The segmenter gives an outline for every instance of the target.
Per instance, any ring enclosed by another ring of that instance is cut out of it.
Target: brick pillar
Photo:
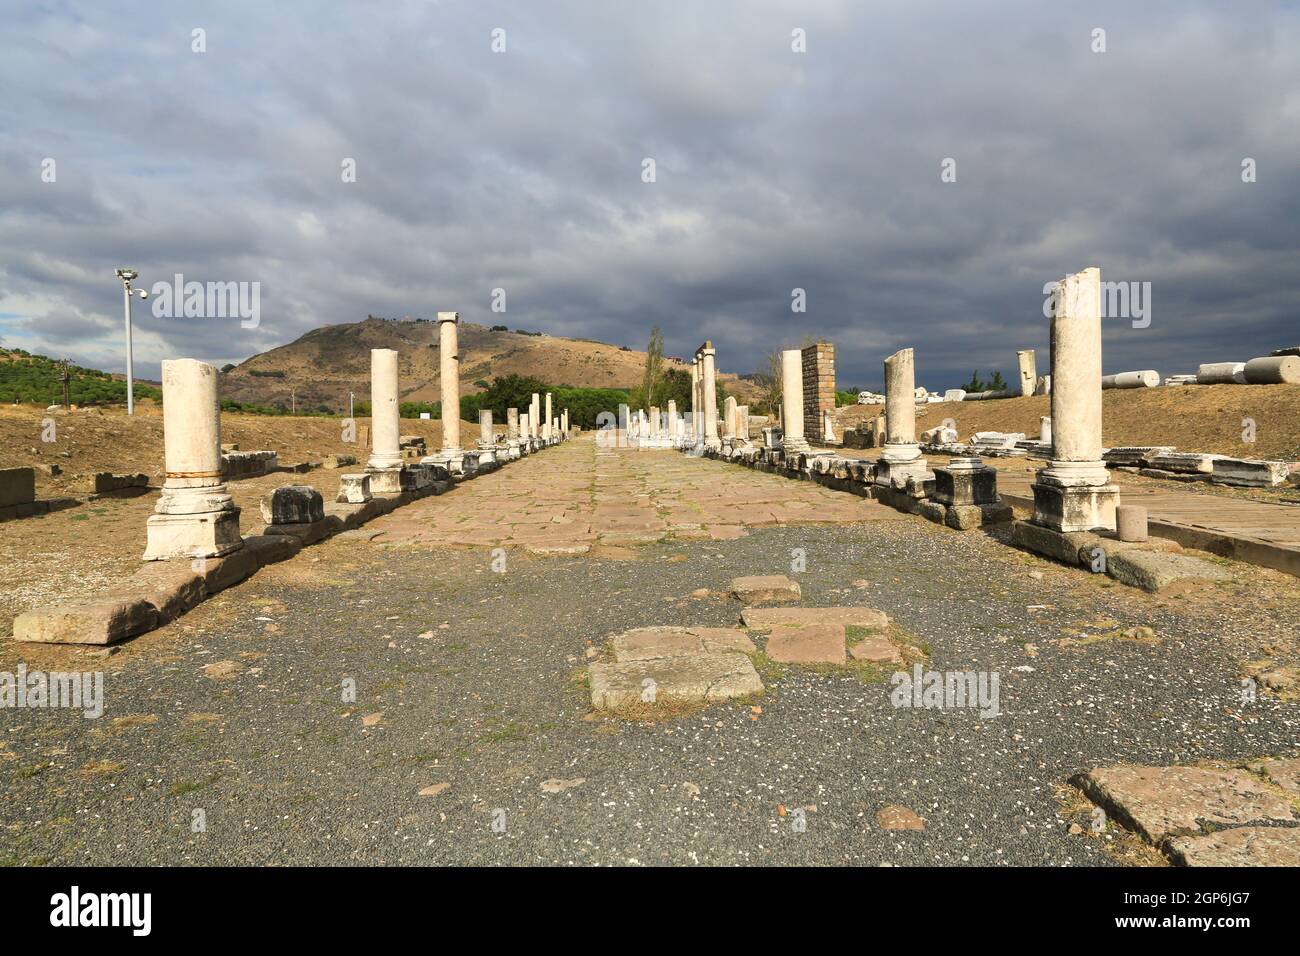
[[[826,442],[823,412],[830,411],[833,415],[835,407],[834,344],[827,342],[820,342],[802,349],[802,370],[804,401],[804,431],[806,439],[813,442]]]

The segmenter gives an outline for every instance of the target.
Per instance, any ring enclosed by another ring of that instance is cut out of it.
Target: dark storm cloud
[[[395,3],[336,9],[315,3],[34,5],[8,17],[0,51],[0,224],[0,317],[0,340],[120,370],[118,264],[138,267],[144,280],[261,281],[262,321],[158,318],[137,304],[137,364],[147,376],[170,354],[230,362],[292,339],[318,325],[458,308],[466,319],[641,345],[657,323],[675,355],[713,338],[724,370],[755,370],[770,349],[820,335],[837,342],[840,383],[879,387],[881,358],[904,345],[917,348],[919,382],[933,388],[956,385],[975,368],[1011,371],[1016,348],[1047,348],[1042,283],[1094,264],[1110,279],[1152,283],[1151,327],[1106,320],[1106,368],[1190,371],[1201,361],[1249,358],[1300,339],[1300,59],[1300,19],[1293,4],[1111,3],[1079,12],[1058,4],[629,3]],[[488,311],[494,287],[508,292],[506,316]],[[1258,183],[1241,183],[1242,158],[1258,161]],[[794,287],[807,289],[808,313],[789,311]],[[193,28],[207,30],[207,53],[190,52]],[[940,162],[956,159],[957,182],[940,183]],[[657,183],[641,182],[642,158],[656,159]],[[790,51],[793,28],[807,30],[807,53]],[[57,160],[57,183],[41,182],[43,158]],[[490,32],[506,29],[507,53],[491,52]],[[344,157],[357,160],[357,183],[340,180]],[[1090,50],[1095,27],[1106,29],[1107,53]]]

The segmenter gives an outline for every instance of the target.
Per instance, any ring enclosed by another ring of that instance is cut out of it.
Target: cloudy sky
[[[147,303],[135,304],[137,374],[155,378],[165,356],[235,362],[325,324],[458,309],[465,320],[642,346],[656,323],[677,355],[713,338],[723,370],[751,372],[771,349],[817,335],[836,342],[840,384],[879,387],[882,357],[905,345],[917,349],[918,382],[934,389],[961,384],[975,368],[1013,373],[1017,348],[1047,349],[1043,283],[1094,264],[1106,281],[1150,283],[1150,320],[1106,319],[1105,368],[1192,372],[1200,361],[1243,360],[1300,342],[1300,17],[1296,3],[1119,2],[898,3],[719,0],[466,2],[27,3],[6,4],[0,72],[0,343],[122,371],[120,265],[139,269],[144,286],[182,274],[187,281],[260,282],[260,320],[155,316]],[[807,312],[791,311],[792,289],[806,290]],[[505,289],[506,314],[490,311],[494,288]],[[1253,159],[1256,182],[1243,182],[1243,160]]]

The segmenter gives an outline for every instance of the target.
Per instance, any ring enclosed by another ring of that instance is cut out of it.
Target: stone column
[[[1053,456],[1047,467],[1039,471],[1033,486],[1035,501],[1033,522],[1057,531],[1114,530],[1120,490],[1109,481],[1109,473],[1102,459],[1102,375],[1100,270],[1094,267],[1063,278],[1054,294],[1051,327],[1051,423]]]
[[[495,445],[495,439],[493,425],[493,412],[489,409],[479,411],[480,438],[479,439],[480,443],[490,446]]]
[[[900,489],[905,487],[910,477],[923,481],[928,477],[927,464],[921,454],[915,431],[915,410],[916,396],[913,348],[897,351],[883,362],[886,387],[885,420],[885,441],[876,471],[876,484]]]
[[[511,407],[507,409],[507,440],[517,440],[519,437],[519,413],[517,408]]]
[[[551,392],[545,393],[545,408],[544,429],[543,438],[549,441],[553,438],[553,397]]]
[[[734,440],[737,434],[736,425],[736,412],[737,406],[735,398],[728,395],[724,402],[724,413],[723,417],[724,425],[724,438],[730,440]]]
[[[531,450],[530,442],[531,426],[531,419],[529,413],[525,412],[519,414],[519,430],[522,444],[525,449]]]
[[[532,393],[529,418],[531,430],[529,437],[533,439],[539,438],[541,433],[540,426],[540,397],[539,393]]]
[[[437,312],[440,341],[440,375],[442,422],[442,450],[446,453],[455,453],[461,450],[459,413],[460,409],[458,336],[457,332],[458,312]]]
[[[566,440],[569,436],[569,411],[566,407],[561,414],[561,438]]]
[[[669,399],[667,406],[667,410],[668,420],[667,425],[669,442],[675,444],[679,436],[678,431],[679,425],[677,411],[677,407],[675,399]]]
[[[1017,350],[1020,394],[1024,396],[1033,396],[1037,382],[1036,359],[1034,350]]]
[[[691,437],[697,445],[702,439],[702,408],[700,384],[701,376],[701,359],[698,350],[692,360],[691,373],[691,404],[690,408],[691,420]]]
[[[706,341],[701,350],[701,378],[702,404],[704,415],[704,439],[706,447],[717,448],[721,444],[718,433],[718,415],[716,389],[716,351],[710,341]]]
[[[239,526],[240,509],[236,507],[222,479],[218,371],[211,365],[189,358],[162,361],[162,387],[164,403],[164,426],[165,482],[153,515],[148,518],[145,560],[220,557],[243,547]]]
[[[749,411],[747,405],[737,405],[735,413],[736,419],[736,438],[742,442],[748,443],[749,439]]]
[[[371,435],[372,449],[365,469],[369,475],[372,495],[389,496],[400,494],[402,459],[399,445],[400,437],[399,383],[398,374],[398,352],[390,349],[371,349]]]
[[[782,350],[782,401],[781,405],[783,434],[782,447],[787,454],[809,451],[809,446],[804,437],[804,404],[802,374],[802,352],[798,349]]]

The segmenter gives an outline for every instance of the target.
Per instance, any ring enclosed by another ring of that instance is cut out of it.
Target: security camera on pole
[[[131,295],[136,294],[143,300],[148,298],[148,292],[143,289],[133,289],[131,282],[138,277],[138,271],[127,268],[116,269],[116,275],[122,280],[124,288],[124,315],[126,338],[126,386],[128,415],[133,416],[134,412],[133,385],[132,311]]]

